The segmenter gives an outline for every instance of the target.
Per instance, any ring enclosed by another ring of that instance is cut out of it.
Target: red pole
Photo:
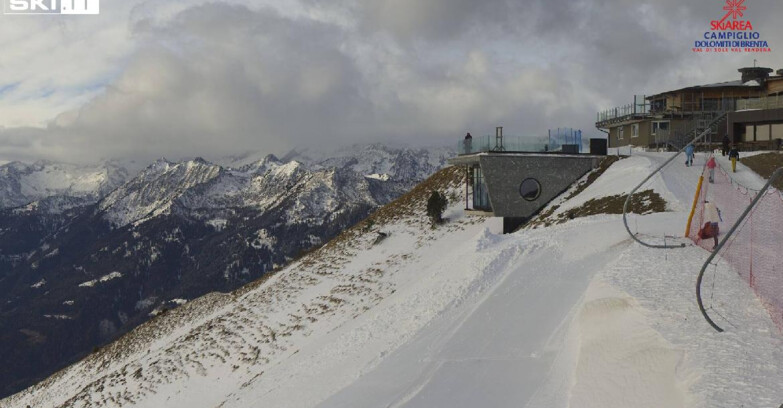
[[[753,271],[753,214],[751,214],[749,219],[750,227],[750,253],[749,260],[750,258],[749,267],[749,283],[751,288],[755,289],[755,285]],[[751,200],[752,203],[752,197]]]

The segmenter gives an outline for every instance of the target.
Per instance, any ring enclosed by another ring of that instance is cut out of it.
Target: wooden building
[[[779,70],[776,76],[770,76],[772,69],[759,67],[738,69],[742,76],[739,80],[684,88],[665,92],[650,96],[634,96],[634,103],[598,113],[596,127],[608,134],[608,147],[635,146],[667,148],[679,148],[692,139],[695,132],[705,129],[710,122],[727,114],[727,125],[717,127],[705,142],[720,143],[727,134],[734,143],[775,145],[774,139],[783,139],[783,120],[783,70]],[[782,112],[748,113],[752,110],[771,110],[778,109]]]

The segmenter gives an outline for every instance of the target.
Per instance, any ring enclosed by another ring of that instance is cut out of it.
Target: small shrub
[[[443,222],[442,215],[446,208],[447,204],[447,198],[442,194],[436,190],[431,192],[431,194],[427,202],[427,214],[430,218],[433,224],[439,224]]]

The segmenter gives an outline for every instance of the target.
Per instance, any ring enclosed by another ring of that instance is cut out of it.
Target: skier
[[[693,161],[695,147],[691,144],[688,144],[685,149],[686,157],[686,166],[689,167],[692,165]]]
[[[732,168],[732,172],[736,172],[736,163],[739,158],[739,154],[738,149],[733,144],[732,147],[730,151],[729,152],[729,157],[731,161]]]
[[[718,243],[719,227],[718,223],[722,221],[720,210],[715,205],[708,201],[705,201],[704,208],[704,216],[705,224],[699,232],[699,235],[701,239],[713,238],[714,242],[713,250],[717,247]]]
[[[709,181],[710,183],[714,183],[714,176],[716,164],[715,158],[714,157],[710,157],[710,158],[706,165],[709,170]]]

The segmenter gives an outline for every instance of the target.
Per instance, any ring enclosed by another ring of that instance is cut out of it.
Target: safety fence
[[[767,189],[752,208],[748,208],[759,192],[738,183],[732,179],[730,171],[719,166],[714,170],[714,179],[710,182],[709,170],[705,166],[701,187],[698,193],[696,210],[687,235],[698,245],[710,251],[715,247],[715,239],[709,234],[703,234],[707,220],[705,216],[705,202],[711,202],[719,211],[720,217],[718,239],[725,242],[709,265],[702,271],[704,282],[700,279],[701,301],[714,318],[730,325],[738,325],[743,318],[744,311],[732,306],[735,302],[730,297],[732,292],[726,289],[732,280],[731,274],[737,274],[750,286],[762,303],[779,329],[783,330],[783,192],[773,188]],[[730,227],[740,220],[745,211],[749,211],[733,233],[726,238]]]
[[[550,130],[547,136],[507,136],[499,137],[491,135],[479,136],[474,136],[469,139],[462,139],[457,144],[457,151],[459,155],[487,152],[548,152],[581,153],[583,149],[582,130],[567,128],[560,128],[555,130]]]
[[[464,139],[459,141],[457,145],[457,151],[459,155],[487,152],[544,152],[548,150],[548,141],[547,137],[525,136],[504,136],[501,138],[494,136],[486,135],[484,136],[476,136],[471,139]]]

